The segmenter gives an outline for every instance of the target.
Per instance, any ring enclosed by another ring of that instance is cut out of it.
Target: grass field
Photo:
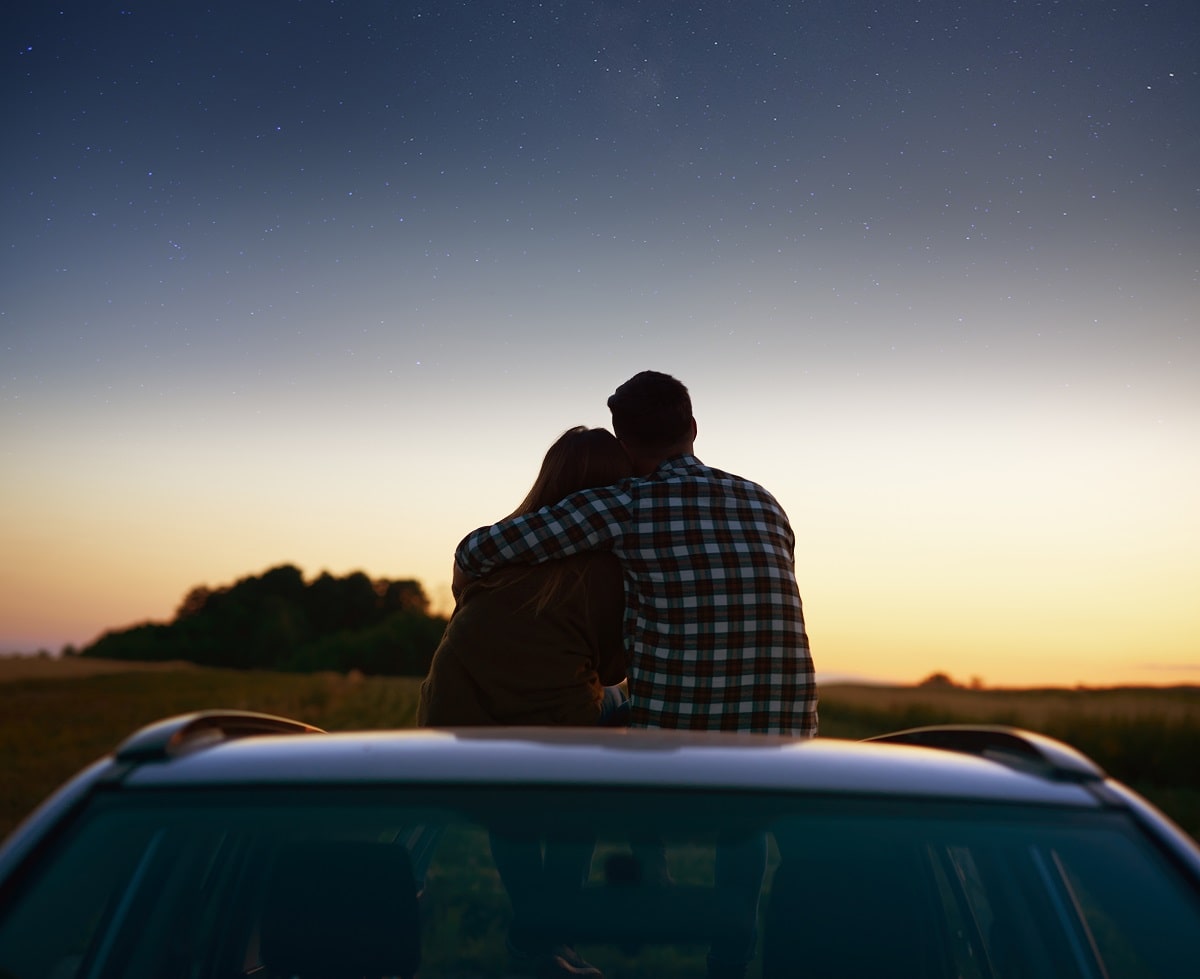
[[[96,661],[12,658],[0,660],[0,693],[6,706],[0,717],[0,836],[8,833],[29,810],[73,773],[108,751],[139,726],[169,715],[205,708],[247,709],[294,717],[328,730],[376,729],[413,725],[419,680],[332,674],[290,674],[204,669],[184,664],[137,664]],[[821,735],[858,738],[925,724],[956,722],[1006,723],[1040,731],[1071,743],[1157,804],[1196,838],[1200,833],[1200,688],[1124,688],[1097,690],[968,690],[956,688],[831,685],[821,691]]]

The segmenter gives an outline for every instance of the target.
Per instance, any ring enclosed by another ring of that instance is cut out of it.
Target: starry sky
[[[292,0],[190,4],[68,0],[10,5],[0,17],[4,139],[0,142],[0,652],[87,644],[107,629],[169,619],[193,585],[216,587],[289,561],[306,571],[419,579],[438,610],[448,610],[452,551],[463,534],[508,513],[529,487],[547,445],[571,424],[609,425],[605,399],[622,380],[647,367],[677,375],[693,392],[701,460],[764,483],[787,509],[797,534],[797,572],[820,674],[913,682],[935,671],[1000,686],[1200,682],[1200,62],[1200,7],[1194,1],[812,2],[415,2]]]

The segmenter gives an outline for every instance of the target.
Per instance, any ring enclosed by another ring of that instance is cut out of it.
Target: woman
[[[539,565],[504,569],[465,586],[421,688],[417,719],[421,726],[542,725],[593,726],[601,720],[606,686],[619,683],[626,676],[623,631],[624,597],[621,568],[616,558],[608,552],[593,552]],[[535,511],[583,489],[612,484],[632,475],[631,464],[616,438],[608,430],[577,427],[567,431],[548,449],[536,481],[513,515]]]
[[[604,689],[625,679],[623,630],[624,596],[621,566],[610,552],[593,552],[539,565],[504,569],[465,586],[421,688],[417,719],[422,726],[526,725],[593,726],[600,722],[607,706],[620,702]],[[562,974],[599,979],[600,974],[567,944],[550,941],[533,926],[545,901],[578,889],[588,876],[594,844],[590,839],[548,841],[532,828],[495,827],[489,834],[493,859],[512,904],[514,916],[508,930],[507,945],[519,965],[534,967],[538,974]],[[612,484],[633,475],[631,464],[616,438],[608,430],[577,427],[567,431],[548,449],[536,481],[514,514],[536,511],[583,489]]]
[[[623,631],[624,597],[621,567],[611,552],[592,552],[539,565],[504,569],[465,586],[420,690],[417,720],[421,726],[529,725],[595,726],[619,699],[604,689],[625,679]],[[520,965],[534,966],[540,974],[566,974],[597,979],[601,973],[581,958],[570,945],[549,941],[530,924],[538,919],[539,903],[579,888],[588,875],[594,844],[591,840],[545,840],[534,829],[495,828],[489,833],[493,859],[512,903],[514,916],[508,931],[508,948]],[[631,464],[616,438],[608,430],[577,427],[567,431],[548,449],[536,481],[514,514],[536,511],[583,489],[611,484],[633,475]]]

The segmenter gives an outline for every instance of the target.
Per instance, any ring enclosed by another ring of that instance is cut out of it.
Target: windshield
[[[773,795],[573,789],[356,791],[340,790],[121,794],[99,801],[49,855],[30,888],[4,893],[0,921],[0,975],[14,979],[217,977],[261,975],[460,976],[510,974],[553,949],[566,950],[610,976],[703,976],[708,958],[748,950],[751,976],[833,975],[978,976],[1174,976],[1186,972],[1200,918],[1197,898],[1118,815],[995,807],[804,801]]]

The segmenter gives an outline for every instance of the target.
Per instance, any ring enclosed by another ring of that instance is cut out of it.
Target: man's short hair
[[[654,371],[642,371],[619,386],[607,402],[612,415],[613,429],[618,438],[650,450],[660,450],[672,447],[691,436],[692,406],[687,388],[672,376]]]

